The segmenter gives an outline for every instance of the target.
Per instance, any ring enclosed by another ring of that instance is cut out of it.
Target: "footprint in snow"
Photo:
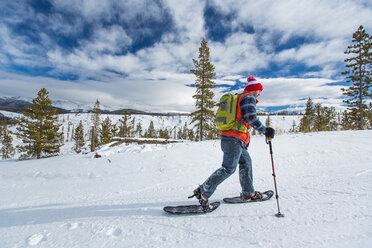
[[[42,242],[46,240],[46,237],[44,235],[40,234],[35,234],[31,236],[26,240],[26,243],[31,246],[35,246]]]
[[[107,236],[116,237],[120,236],[122,234],[122,230],[119,228],[110,228],[106,233]]]
[[[68,230],[72,230],[77,229],[77,228],[82,226],[82,224],[80,223],[69,223],[64,225],[66,227],[67,227]]]

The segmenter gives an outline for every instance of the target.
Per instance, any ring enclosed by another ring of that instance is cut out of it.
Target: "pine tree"
[[[195,135],[193,130],[192,129],[188,129],[188,134],[187,139],[192,141],[195,140]]]
[[[130,132],[129,136],[132,137],[136,136],[135,135],[135,117],[133,117],[133,119],[131,121],[130,128]]]
[[[332,131],[337,130],[336,112],[334,107],[324,107],[320,104],[315,104],[314,107],[310,98],[308,100],[307,107],[305,113],[303,117],[300,121],[300,131],[304,132],[319,131]]]
[[[189,129],[188,128],[187,122],[186,121],[184,125],[181,134],[182,132],[181,137],[181,139],[186,140],[187,138]]]
[[[125,111],[124,110],[122,119],[119,120],[120,124],[119,129],[119,134],[118,132],[119,137],[130,137],[133,131],[133,128],[131,124],[130,123],[132,116],[131,118],[131,113],[127,111]]]
[[[155,130],[153,121],[151,121],[148,128],[145,133],[144,137],[149,138],[156,138],[157,134],[156,136],[156,130]]]
[[[75,132],[74,127],[74,125],[72,125],[72,128],[70,141],[72,141],[74,136],[74,130]]]
[[[0,140],[1,140],[3,133],[3,128],[4,130],[2,123],[3,125],[3,121],[7,122],[6,121],[6,120],[4,117],[2,120],[1,118],[0,130]],[[1,117],[1,114],[0,116]]]
[[[327,113],[328,109],[320,104],[315,104],[315,108],[314,106],[315,111],[313,131],[328,131],[330,130],[329,121],[330,123],[329,117]]]
[[[332,108],[327,108],[325,109],[326,117],[328,121],[329,130],[331,131],[335,131],[339,129],[338,128],[337,115],[336,111],[334,107],[330,107]]]
[[[209,49],[207,45],[207,41],[203,38],[201,45],[199,49],[199,60],[193,59],[193,63],[195,68],[190,70],[196,77],[195,85],[196,87],[196,94],[192,97],[197,100],[195,104],[196,108],[196,111],[191,113],[192,119],[191,123],[196,122],[196,126],[198,130],[199,134],[199,140],[203,140],[211,130],[216,129],[214,123],[215,118],[215,114],[212,109],[216,104],[213,100],[214,94],[211,89],[215,87],[216,84],[212,80],[216,73],[214,72],[215,68],[213,64],[209,61],[210,57]]]
[[[347,117],[352,123],[355,128],[364,129],[368,116],[368,112],[371,111],[371,107],[367,107],[366,100],[372,97],[371,88],[371,77],[372,73],[371,69],[372,61],[372,50],[371,52],[372,45],[371,36],[367,34],[363,26],[360,26],[353,36],[352,42],[355,44],[350,45],[344,53],[350,56],[344,60],[347,70],[341,74],[347,75],[346,82],[352,83],[352,86],[346,88],[342,88],[343,94],[350,98],[342,101],[347,104],[349,117]]]
[[[105,117],[107,118],[101,123],[100,134],[99,132],[100,140],[100,144],[106,144],[111,142],[112,136],[112,123],[110,118],[109,117]]]
[[[138,137],[142,137],[143,127],[142,129],[142,124],[139,122],[138,122],[136,127],[136,131],[135,131]]]
[[[352,120],[352,115],[345,110],[346,111],[343,111],[342,115],[341,126],[342,130],[350,130],[354,129],[355,125],[354,126],[355,120]]]
[[[165,128],[166,129],[161,129],[160,128],[158,137],[161,138],[166,139],[170,139],[169,131]]]
[[[369,127],[372,128],[372,101],[371,103],[370,101],[369,106],[370,111],[368,111],[368,117],[369,123]]]
[[[98,135],[100,131],[99,129],[100,123],[100,117],[101,113],[100,104],[99,100],[97,99],[93,109],[91,118],[92,122],[91,137],[91,150],[92,152],[95,151],[96,146],[100,145],[99,144]]]
[[[26,152],[20,157],[24,159],[35,157],[38,159],[45,156],[45,157],[57,155],[60,151],[62,134],[59,130],[61,124],[58,124],[58,118],[56,110],[52,108],[52,102],[48,96],[49,92],[43,87],[38,93],[36,98],[32,100],[33,106],[26,106],[26,111],[23,112],[23,116],[19,124],[17,136],[22,140],[24,145],[17,146],[20,152]]]
[[[85,144],[84,135],[83,125],[81,119],[80,122],[76,129],[75,130],[74,134],[73,139],[75,142],[74,150],[78,153],[80,153]]]
[[[305,112],[302,119],[300,120],[300,124],[299,128],[301,132],[310,132],[313,128],[315,112],[314,106],[312,101],[310,97],[309,97],[306,104]]]
[[[112,137],[115,137],[117,134],[119,129],[118,128],[116,124],[113,124],[111,129],[111,133]]]
[[[1,129],[0,142],[2,145],[0,151],[2,155],[2,159],[4,160],[9,159],[15,154],[15,149],[12,144],[13,140],[12,135],[11,137],[11,132],[8,130],[7,125],[6,119],[4,118],[1,123],[0,128]]]
[[[174,138],[172,139],[177,139],[177,126],[174,126],[171,131],[171,136]]]
[[[179,128],[177,128],[177,139],[183,140],[183,129]]]

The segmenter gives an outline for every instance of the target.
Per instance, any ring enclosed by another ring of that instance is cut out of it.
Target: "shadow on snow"
[[[170,204],[170,202],[157,202],[155,203],[143,203],[115,205],[102,205],[80,206],[72,207],[65,204],[51,204],[36,206],[18,208],[0,209],[0,228],[5,228],[17,226],[32,225],[45,224],[57,222],[71,221],[80,219],[81,220],[89,218],[102,217],[151,216],[158,217],[168,215],[163,211],[163,207]],[[173,205],[177,205],[190,204],[190,201],[178,202],[173,202]]]

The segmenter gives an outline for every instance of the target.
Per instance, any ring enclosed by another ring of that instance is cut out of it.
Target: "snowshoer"
[[[216,190],[217,186],[234,173],[238,164],[239,164],[239,178],[242,190],[240,196],[243,201],[254,201],[263,198],[262,193],[255,191],[253,184],[252,163],[251,158],[247,150],[250,140],[249,130],[252,127],[260,133],[271,139],[274,138],[275,130],[269,127],[265,127],[258,118],[256,112],[257,97],[260,96],[263,86],[252,76],[247,78],[248,83],[243,93],[239,95],[236,113],[236,120],[243,120],[243,125],[247,128],[242,132],[242,128],[221,131],[221,148],[223,152],[223,159],[222,166],[218,169],[201,185],[193,191],[193,196],[195,196],[203,207],[208,208],[209,205],[208,200]]]

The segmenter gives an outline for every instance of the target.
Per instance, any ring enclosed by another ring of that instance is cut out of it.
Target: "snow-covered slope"
[[[64,140],[65,142],[61,149],[61,154],[71,153],[74,143],[72,138],[74,129],[78,126],[80,121],[82,121],[86,141],[87,141],[86,147],[89,147],[89,132],[91,129],[92,123],[91,114],[85,113],[70,113],[68,114],[60,114],[58,118],[60,124],[62,124],[61,130],[64,134]],[[164,116],[136,115],[132,115],[132,117],[135,121],[135,127],[139,122],[143,129],[142,135],[149,126],[151,121],[153,122],[155,129],[166,129],[169,131],[171,138],[174,138],[179,128],[183,128],[186,123],[188,128],[193,128],[195,124],[190,124],[191,120],[191,117],[182,115]],[[277,134],[287,133],[294,129],[297,129],[302,116],[270,116],[271,126],[275,129]],[[102,114],[100,118],[102,122],[105,118],[109,117],[113,124],[120,125],[119,119],[121,119],[123,115],[106,114]],[[7,111],[0,110],[0,113],[6,116],[14,119],[22,116],[21,114]],[[14,146],[19,144],[22,142],[13,134]],[[265,124],[267,116],[259,116],[260,120]],[[16,133],[16,127],[14,126],[9,129],[15,133]],[[19,154],[15,154],[15,158],[19,158]]]
[[[215,212],[206,215],[177,217],[168,215],[161,209],[166,205],[188,204],[196,203],[196,199],[188,200],[187,196],[215,170],[220,166],[222,156],[219,141],[192,142],[164,145],[123,145],[110,149],[103,147],[101,151],[103,158],[93,159],[91,154],[82,155],[68,154],[47,159],[24,161],[0,161],[0,247],[186,247],[338,247],[370,247],[372,240],[372,159],[370,155],[372,150],[372,131],[345,131],[302,134],[286,134],[275,136],[273,147],[281,209],[286,217],[278,219],[273,215],[277,212],[275,199],[266,202],[237,205],[222,204]],[[254,164],[254,177],[256,190],[273,189],[273,181],[268,147],[262,136],[254,136],[249,148]],[[220,186],[212,197],[212,201],[239,194],[240,190],[237,172]]]

